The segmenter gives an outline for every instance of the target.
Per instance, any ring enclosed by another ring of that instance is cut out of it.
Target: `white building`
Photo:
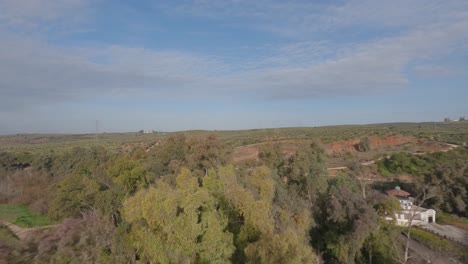
[[[400,189],[398,185],[394,189],[387,191],[387,195],[395,197],[400,203],[401,211],[395,214],[395,218],[398,225],[406,226],[412,217],[411,224],[416,225],[431,223],[435,223],[436,218],[436,214],[435,210],[423,208],[418,206],[414,205],[414,198],[410,197],[410,193]],[[388,217],[388,221],[392,219]]]

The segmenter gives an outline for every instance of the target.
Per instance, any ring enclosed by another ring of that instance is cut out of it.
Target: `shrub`
[[[360,152],[366,152],[371,150],[370,144],[370,140],[366,137],[365,137],[361,139],[360,142],[355,145],[356,150]]]

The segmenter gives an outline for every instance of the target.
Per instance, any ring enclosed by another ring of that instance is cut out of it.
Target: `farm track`
[[[6,221],[0,220],[0,226],[4,226],[8,228],[11,232],[21,240],[27,240],[31,238],[33,236],[39,231],[46,229],[51,228],[58,226],[59,225],[51,225],[28,228],[26,228],[20,227],[11,223]]]
[[[437,252],[418,242],[413,239],[411,239],[409,246],[410,251],[421,258],[427,263],[448,264],[463,264],[454,257],[444,252]],[[400,234],[399,239],[402,243],[406,242],[406,237]],[[418,262],[414,262],[410,259],[409,263],[420,263]]]

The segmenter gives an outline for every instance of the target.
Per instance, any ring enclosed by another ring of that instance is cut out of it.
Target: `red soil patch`
[[[265,143],[261,143],[243,146],[238,147],[234,149],[232,157],[233,162],[239,162],[247,160],[258,160],[258,156],[260,152],[260,146],[267,144],[272,144],[270,141]],[[284,140],[282,141],[275,141],[275,143],[281,144],[281,149],[285,159],[289,158],[291,156],[296,152],[297,148],[296,144],[303,142],[304,141]]]
[[[234,150],[232,160],[233,158],[233,162],[240,162],[246,160],[258,160],[259,151],[257,145],[246,145],[248,146],[243,146],[235,148]]]
[[[425,139],[421,139],[411,136],[394,136],[382,138],[373,136],[375,137],[368,137],[370,142],[371,149],[376,149],[395,146],[402,145],[409,143],[422,143]],[[342,141],[336,141],[329,144],[325,147],[327,154],[331,154],[336,153],[349,151],[350,152],[356,152],[356,146],[360,141],[360,139],[354,139],[356,140]]]
[[[331,176],[335,176],[340,172],[342,172],[346,170],[346,168],[329,168],[328,170],[327,168],[328,175]]]
[[[399,181],[404,182],[410,183],[413,182],[413,176],[412,176],[408,174],[400,174],[402,175],[398,175],[394,178],[397,178]]]
[[[370,147],[374,149],[403,145],[409,143],[420,143],[424,142],[424,139],[420,139],[412,136],[393,136],[384,138],[376,137],[369,137]],[[258,157],[260,146],[264,144],[273,144],[269,142],[270,143],[261,143],[243,146],[235,148],[233,154],[233,161],[238,162],[248,160],[258,160]],[[355,140],[343,141],[336,141],[324,146],[327,154],[331,154],[345,152],[357,152],[355,145],[360,142],[360,138]],[[306,140],[283,140],[274,142],[280,144],[282,151],[286,158],[291,157],[297,149],[297,144],[303,144],[309,142]]]

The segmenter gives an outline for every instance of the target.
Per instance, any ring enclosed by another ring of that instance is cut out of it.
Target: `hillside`
[[[461,122],[443,123],[438,122],[430,123],[396,123],[361,125],[346,125],[336,126],[284,128],[255,129],[245,130],[207,131],[203,130],[170,132],[159,132],[146,134],[138,133],[101,133],[97,135],[93,134],[24,134],[0,136],[0,151],[8,151],[12,152],[21,151],[45,151],[52,150],[57,151],[66,150],[78,146],[103,146],[112,150],[117,150],[124,145],[138,145],[149,146],[157,140],[176,134],[183,134],[189,137],[203,137],[209,135],[215,135],[224,142],[233,147],[242,146],[265,142],[271,142],[293,140],[315,140],[325,144],[330,144],[335,141],[353,141],[366,136],[383,137],[396,136],[412,136],[429,140],[462,145],[468,142],[468,121]]]

